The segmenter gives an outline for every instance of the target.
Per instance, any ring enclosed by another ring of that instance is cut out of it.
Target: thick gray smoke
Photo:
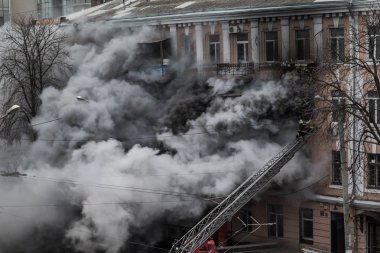
[[[33,144],[25,140],[16,146],[15,161],[2,162],[2,166],[12,166],[29,176],[22,178],[1,178],[0,191],[0,247],[4,253],[17,242],[25,242],[24,247],[31,245],[25,237],[54,231],[56,241],[46,241],[67,247],[62,252],[118,252],[134,234],[143,231],[159,220],[176,220],[198,217],[213,203],[203,198],[225,196],[247,176],[260,167],[286,144],[294,139],[296,126],[292,93],[286,86],[294,81],[293,76],[287,76],[280,81],[262,82],[256,79],[249,83],[211,78],[206,83],[198,82],[190,70],[192,66],[182,59],[173,60],[168,78],[163,78],[159,72],[152,70],[141,54],[139,42],[150,42],[156,33],[148,28],[132,31],[105,24],[81,25],[66,29],[71,39],[68,49],[72,60],[73,72],[63,89],[48,88],[41,94],[42,106],[38,117],[32,120],[34,124],[60,118],[56,122],[35,126],[39,138]],[[305,157],[299,154],[277,179],[278,182],[288,181],[295,177],[308,176],[304,171]],[[243,94],[238,97],[223,97],[218,95],[238,90]],[[46,248],[30,249],[30,252],[61,252],[51,250],[45,244]],[[145,242],[153,243],[162,238],[146,236]],[[87,101],[77,101],[76,96],[82,96]]]

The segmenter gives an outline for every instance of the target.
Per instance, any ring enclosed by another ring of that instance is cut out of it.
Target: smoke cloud
[[[19,251],[25,252],[23,248],[32,245],[27,237],[33,235],[35,248],[29,248],[28,252],[101,252],[115,253],[127,248],[129,239],[151,227],[149,234],[157,235],[161,227],[152,228],[152,224],[160,220],[173,221],[200,217],[206,209],[214,205],[208,199],[227,195],[246,177],[262,166],[286,144],[295,139],[296,120],[294,94],[287,86],[297,79],[290,74],[279,81],[263,81],[256,79],[249,82],[211,78],[204,82],[198,81],[192,70],[193,66],[183,59],[173,59],[168,70],[168,75],[164,77],[145,60],[141,51],[141,42],[151,42],[157,34],[149,28],[134,31],[108,24],[82,24],[65,29],[70,39],[68,48],[73,68],[62,89],[48,88],[41,94],[42,105],[39,115],[33,119],[33,124],[61,119],[50,123],[34,126],[39,138],[33,142],[24,139],[21,143],[2,151],[2,156],[7,157],[13,151],[13,158],[2,159],[1,168],[13,167],[28,176],[21,178],[1,178],[0,191],[0,250],[7,253],[18,242],[24,242]],[[298,154],[276,180],[280,183],[307,176],[304,167],[309,165],[303,154]],[[145,243],[155,243],[163,237],[144,237]],[[238,92],[242,96],[220,96],[229,92]],[[63,245],[60,251],[56,247],[50,248],[43,244]],[[76,96],[82,96],[86,101],[77,101]]]

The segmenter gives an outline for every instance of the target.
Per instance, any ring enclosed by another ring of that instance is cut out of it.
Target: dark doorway
[[[344,230],[344,223],[343,214],[341,213],[331,213],[331,252],[334,253],[343,252],[345,251]]]
[[[380,253],[380,223],[373,218],[367,216],[367,237],[368,243],[367,241],[368,249],[367,253]]]

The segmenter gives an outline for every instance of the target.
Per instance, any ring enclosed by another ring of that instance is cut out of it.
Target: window
[[[344,29],[342,28],[333,28],[331,29],[330,30],[330,41],[331,59],[334,61],[343,61],[344,57]]]
[[[209,35],[209,58],[211,62],[215,63],[219,63],[220,59],[220,44],[219,35]]]
[[[185,35],[184,38],[184,51],[185,55],[190,55],[192,51],[192,45],[191,36],[189,35]]]
[[[268,32],[265,32],[265,45],[266,61],[270,62],[279,60],[278,59],[278,36],[276,31],[272,31]]]
[[[250,232],[254,229],[253,228],[251,224],[252,224],[252,220],[251,218],[252,214],[249,208],[244,208],[241,210],[241,214],[240,216],[244,224],[241,225],[243,226],[242,231],[249,232]]]
[[[340,90],[336,90],[331,92],[332,102],[332,122],[338,122],[339,120],[339,110],[344,104],[344,96],[343,92],[339,91]],[[344,112],[342,115],[342,120],[344,120],[345,116]]]
[[[313,243],[313,210],[311,209],[302,209],[304,208],[300,209],[300,242],[307,243]]]
[[[248,33],[238,33],[237,36],[237,61],[240,63],[248,62]]]
[[[368,187],[371,188],[380,188],[380,154],[368,154]]]
[[[299,60],[309,60],[310,58],[310,40],[309,38],[310,34],[309,30],[297,30],[296,33],[296,54],[297,52],[296,59]]]
[[[331,179],[331,183],[334,185],[340,185],[342,184],[341,173],[341,166],[340,151],[332,151],[332,164]]]
[[[270,237],[279,238],[283,238],[283,207],[280,205],[268,205],[268,222],[271,223],[275,223],[275,224],[268,227],[268,236]]]
[[[380,60],[380,29],[377,27],[376,27],[373,26],[368,28],[369,42],[369,57],[372,59]]]
[[[370,116],[369,120],[371,123],[378,124],[380,123],[380,109],[379,96],[378,92],[374,91],[369,91],[367,95],[368,108],[369,118]]]

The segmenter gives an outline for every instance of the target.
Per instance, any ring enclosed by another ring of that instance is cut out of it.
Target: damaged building
[[[202,78],[212,76],[250,80],[255,74],[265,79],[279,79],[282,74],[289,71],[303,71],[324,63],[325,56],[339,60],[340,55],[351,47],[352,25],[360,30],[359,21],[368,14],[368,10],[374,6],[370,1],[291,0],[257,1],[248,0],[230,1],[195,0],[191,1],[177,0],[129,1],[111,1],[85,11],[68,15],[64,12],[55,15],[66,15],[67,22],[60,24],[64,26],[70,26],[79,22],[106,22],[122,24],[133,29],[145,26],[153,27],[159,35],[149,41],[140,41],[140,47],[148,54],[140,57],[147,57],[152,64],[151,68],[159,71],[164,75],[170,66],[171,59],[187,57],[194,63],[192,71]],[[331,129],[329,139],[321,141],[315,134],[308,143],[311,162],[318,163],[325,160],[321,174],[314,181],[301,188],[290,187],[286,190],[280,186],[270,187],[258,197],[251,200],[228,221],[216,234],[214,238],[220,251],[248,252],[262,248],[276,248],[277,252],[345,252],[344,222],[351,224],[351,232],[352,252],[380,253],[380,146],[376,144],[367,144],[365,150],[366,159],[360,160],[361,165],[355,165],[355,139],[348,141],[346,154],[348,166],[356,166],[358,176],[350,177],[348,187],[352,192],[349,212],[344,215],[343,208],[340,141],[336,127],[338,119],[332,115],[327,123]],[[362,80],[361,74],[356,68],[349,68],[348,73],[342,74],[341,79],[349,90]],[[178,239],[186,230],[187,226],[173,226],[168,229],[168,237]],[[370,96],[373,116],[378,118],[379,104],[379,95]],[[378,50],[378,33],[374,33],[374,50]],[[330,100],[340,100],[340,96],[332,91]],[[302,194],[305,189],[309,194]]]

